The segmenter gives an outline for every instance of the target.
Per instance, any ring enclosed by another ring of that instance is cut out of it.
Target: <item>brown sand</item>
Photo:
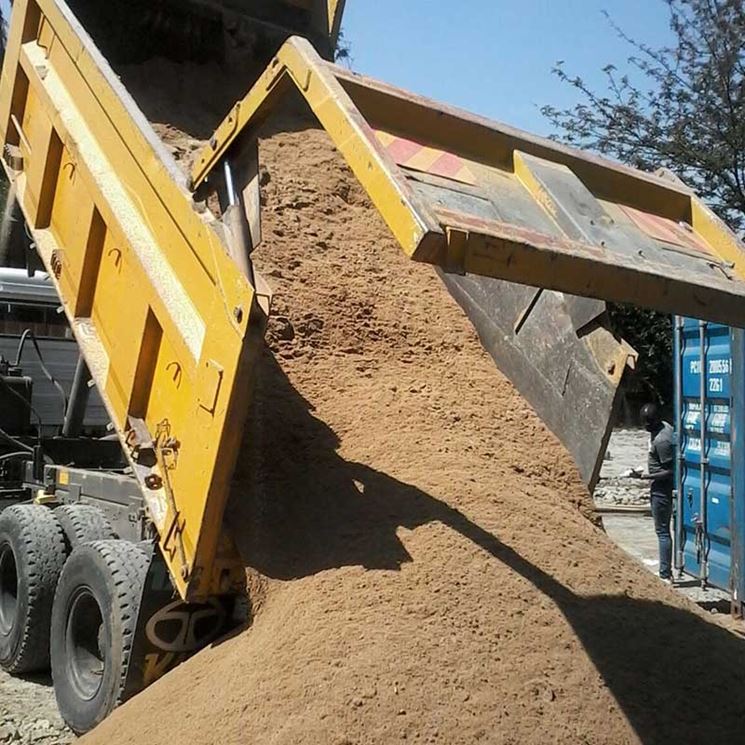
[[[261,362],[255,403],[236,480],[230,520],[249,569],[255,613],[253,627],[199,654],[119,710],[83,741],[88,745],[119,743],[265,743],[309,745],[408,742],[469,743],[697,743],[738,740],[745,710],[742,692],[745,648],[737,637],[708,622],[704,615],[623,554],[588,518],[590,502],[568,455],[482,351],[471,327],[430,268],[408,262],[322,132],[303,130],[267,137],[260,148],[265,174],[265,240],[256,261],[277,292],[267,351]],[[159,130],[187,158],[191,149],[173,127]],[[722,686],[714,689],[712,668]]]

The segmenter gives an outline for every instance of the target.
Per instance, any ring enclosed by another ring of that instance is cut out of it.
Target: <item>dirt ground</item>
[[[592,504],[569,457],[482,350],[470,325],[430,268],[408,263],[324,134],[298,121],[294,131],[266,135],[261,145],[265,238],[256,262],[277,293],[267,349],[260,362],[257,389],[228,517],[245,559],[255,614],[251,627],[204,651],[116,712],[83,742],[88,743],[213,743],[334,744],[408,742],[476,743],[698,743],[724,740],[741,727],[745,703],[738,689],[745,667],[745,646],[619,550],[591,520]],[[183,163],[210,124],[204,110],[181,104],[178,120],[158,118],[170,86],[188,99],[180,72],[158,62],[166,86],[152,92],[146,69],[126,76],[126,83]],[[713,687],[712,671],[728,685]]]
[[[257,362],[257,385],[226,521],[244,556],[253,613],[251,625],[205,650],[128,703],[80,742],[87,744],[356,745],[391,742],[601,745],[736,742],[745,714],[745,644],[615,546],[594,519],[593,505],[569,456],[483,351],[472,328],[430,267],[408,262],[324,134],[298,118],[284,132],[266,129],[261,147],[265,239],[255,261],[276,292],[266,351]],[[155,60],[117,71],[180,163],[186,166],[246,84],[215,65],[189,66]],[[0,743],[23,740],[25,728],[55,731],[56,721],[43,724],[52,691],[0,679],[0,703],[24,701],[33,715],[22,724],[0,717]]]
[[[74,735],[66,728],[58,712],[50,677],[42,675],[19,677],[0,671],[0,744],[13,743],[17,745],[66,745],[75,739]]]

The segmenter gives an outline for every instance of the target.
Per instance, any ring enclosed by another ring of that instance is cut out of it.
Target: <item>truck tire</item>
[[[66,556],[63,532],[52,511],[45,507],[34,505],[16,505],[6,508],[0,515],[0,666],[9,673],[27,673],[49,669],[50,660],[49,637],[52,607],[55,590]]]
[[[114,539],[116,537],[109,521],[100,509],[92,505],[79,504],[61,506],[55,509],[54,513],[64,532],[68,552],[72,551],[80,545],[94,541]]]
[[[148,557],[133,543],[120,540],[106,540],[80,545],[73,550],[60,577],[54,601],[51,626],[51,665],[56,699],[62,718],[77,735],[87,732],[103,720],[114,708],[125,700],[125,685],[129,659],[133,646],[141,598],[149,563]]]

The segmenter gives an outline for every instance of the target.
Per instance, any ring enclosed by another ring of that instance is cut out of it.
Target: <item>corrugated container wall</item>
[[[742,474],[745,450],[742,437],[745,414],[745,387],[742,331],[717,324],[679,318],[675,321],[675,369],[677,456],[676,552],[675,559],[676,567],[710,585],[732,591],[734,600],[742,599],[742,556],[745,527],[745,494]]]

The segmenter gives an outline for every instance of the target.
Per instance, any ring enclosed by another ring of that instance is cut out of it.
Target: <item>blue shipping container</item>
[[[734,490],[733,453],[737,453],[733,439],[735,409],[742,409],[744,388],[735,384],[733,369],[735,332],[728,327],[689,319],[677,319],[675,336],[676,376],[677,489],[675,566],[713,586],[728,590],[732,589],[732,555],[733,495],[742,493]],[[742,459],[735,456],[734,461],[742,465]]]

